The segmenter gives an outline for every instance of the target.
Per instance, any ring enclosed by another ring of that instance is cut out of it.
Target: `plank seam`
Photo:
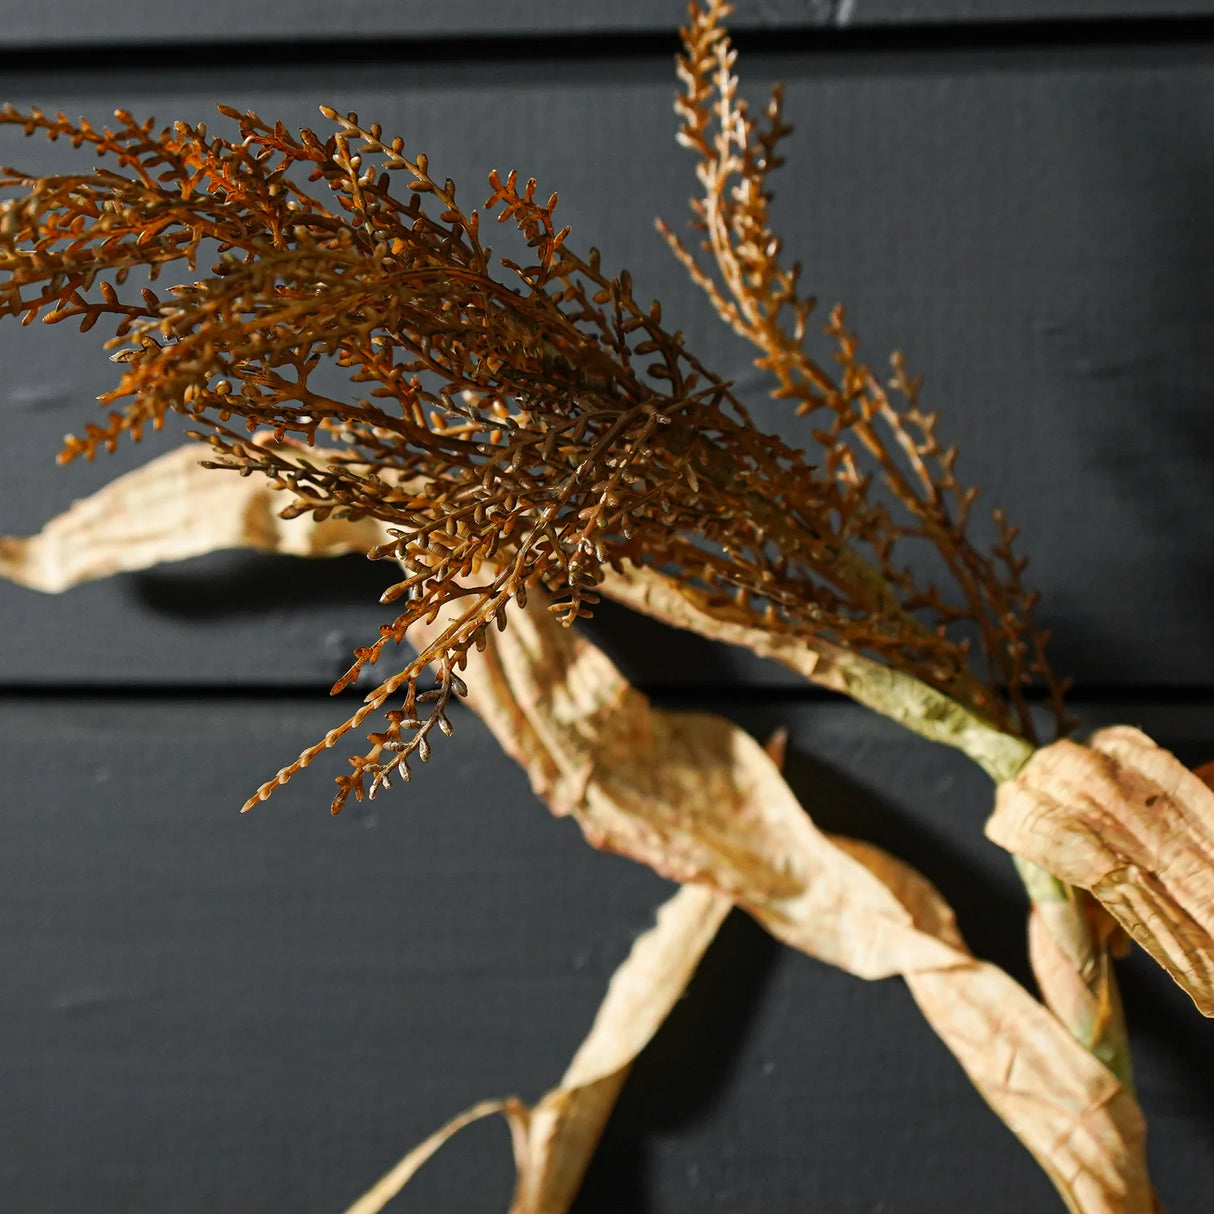
[[[271,701],[282,700],[361,701],[364,693],[356,687],[329,698],[327,685],[304,683],[197,684],[187,683],[82,683],[0,683],[0,700],[19,701],[86,699],[129,701],[195,700],[209,702],[226,700]],[[681,684],[638,684],[638,689],[657,702],[671,703],[689,700],[703,701],[708,694],[731,705],[751,707],[830,702],[850,703],[846,696],[812,685],[721,684],[710,687]],[[1164,706],[1198,706],[1214,701],[1214,686],[1126,685],[1077,685],[1067,697],[1072,704],[1096,705],[1130,702]],[[1031,689],[1026,697],[1033,703],[1044,699],[1040,689]]]

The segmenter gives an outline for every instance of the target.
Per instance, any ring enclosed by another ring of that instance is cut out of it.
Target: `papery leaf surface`
[[[1071,1210],[1083,1214],[1145,1214],[1159,1209],[1146,1170],[1143,1115],[1132,1093],[1070,1035],[1057,1019],[1003,971],[970,955],[943,898],[918,872],[867,844],[825,835],[814,826],[761,746],[742,731],[716,716],[658,711],[589,642],[553,621],[538,601],[512,614],[509,624],[469,666],[469,702],[529,774],[536,791],[557,814],[574,816],[591,845],[635,858],[676,881],[705,883],[745,908],[779,940],[866,979],[902,975],[924,1014],[988,1103],[1039,1161]]]
[[[383,539],[379,524],[369,518],[356,523],[334,518],[319,522],[310,515],[290,520],[278,517],[289,497],[271,490],[264,478],[219,475],[198,463],[208,452],[193,442],[173,450],[120,477],[49,521],[38,534],[28,537],[0,536],[0,575],[33,589],[54,594],[89,581],[225,549],[242,548],[287,555],[323,557],[366,550]]]
[[[1064,739],[1038,752],[1015,779],[1000,786],[986,832],[995,842],[1033,861],[1070,885],[1091,891],[1133,939],[1139,942],[1187,992],[1203,1015],[1214,1016],[1214,792],[1198,775],[1136,728],[1117,726],[1097,731],[1086,746]]]
[[[1143,1116],[1132,1094],[1009,975],[969,954],[946,903],[923,876],[872,846],[818,832],[759,743],[720,717],[658,711],[590,643],[552,618],[538,594],[526,610],[511,610],[508,627],[468,660],[469,700],[555,813],[573,816],[592,845],[631,856],[678,882],[706,887],[713,907],[740,904],[783,942],[861,977],[904,976],[924,1014],[992,1108],[1022,1140],[1077,1214],[1147,1214],[1160,1208],[1146,1175]],[[47,528],[58,546],[27,562],[26,583],[47,589],[226,546],[302,552],[365,550],[376,542],[363,523],[280,521],[282,539],[241,519],[261,518],[277,498],[263,482],[215,475],[175,452],[116,482]],[[531,1112],[517,1101],[488,1102],[446,1126],[393,1169],[398,1186],[469,1118],[501,1112],[510,1120],[520,1172],[519,1194],[565,1192],[582,1171],[619,1087],[605,1062],[627,1049],[596,1026],[565,1081]],[[194,513],[197,529],[174,533],[165,516],[145,512],[143,494],[180,490],[182,477],[216,489]],[[637,1049],[648,1039],[643,1015],[628,1012]],[[129,554],[95,561],[82,550],[120,548],[131,542]],[[515,1205],[515,1214],[557,1213],[564,1206]],[[420,646],[440,618],[409,633]],[[649,1004],[651,1021],[664,997],[678,998],[673,987]],[[358,1214],[382,1208],[355,1205]]]
[[[628,957],[617,969],[591,1029],[559,1083],[531,1108],[517,1099],[483,1102],[457,1116],[408,1154],[349,1209],[345,1214],[378,1214],[418,1170],[454,1133],[473,1121],[500,1112],[510,1125],[517,1172],[516,1190],[509,1214],[564,1214],[572,1203],[634,1060],[656,1032],[687,987],[700,960],[732,906],[729,900],[702,886],[684,886],[658,910],[656,925],[637,939]]]

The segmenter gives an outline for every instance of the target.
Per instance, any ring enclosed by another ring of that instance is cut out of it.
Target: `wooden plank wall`
[[[614,0],[611,5],[545,0],[448,0],[440,5],[411,0],[349,0],[341,5],[318,0],[269,0],[256,6],[229,0],[193,5],[176,0],[62,0],[34,6],[21,0],[0,0],[0,18],[7,48],[50,51],[96,47],[192,47],[211,42],[233,49],[252,39],[281,45],[312,40],[374,43],[395,39],[523,39],[539,36],[606,38],[644,33],[666,35],[678,27],[687,10],[681,0]],[[918,27],[1141,19],[1172,20],[1211,15],[1209,0],[832,0],[734,0],[733,30],[766,30],[780,33],[894,27],[910,32]]]
[[[669,887],[639,867],[591,852],[568,823],[554,823],[470,716],[408,792],[330,820],[323,766],[244,819],[234,813],[246,794],[342,712],[323,694],[353,646],[375,632],[386,573],[357,560],[311,565],[225,554],[48,598],[0,585],[0,751],[8,777],[0,840],[0,1211],[334,1212],[447,1115],[488,1094],[536,1096],[557,1078],[591,1019],[608,977]],[[1074,702],[1086,725],[1129,720],[1195,763],[1214,754],[1214,635],[1208,608],[1214,489],[1210,409],[1214,172],[1214,4],[1206,0],[756,0],[738,5],[746,90],[757,99],[780,77],[796,129],[779,182],[778,217],[822,299],[844,299],[872,357],[901,346],[963,451],[962,471],[1021,524],[1059,667],[1078,681]],[[671,52],[682,5],[654,0],[327,4],[0,3],[0,99],[102,118],[117,105],[169,118],[209,119],[216,99],[310,126],[322,100],[382,122],[476,196],[490,167],[517,167],[560,191],[565,222],[662,301],[697,351],[754,399],[762,423],[807,442],[799,422],[761,400],[763,382],[663,250],[651,217],[682,218],[693,172],[673,141]],[[735,915],[677,1013],[639,1064],[576,1210],[903,1213],[955,1209],[1010,1214],[1059,1208],[1053,1191],[929,1033],[900,983],[863,984],[782,950]],[[1024,977],[1022,899],[1005,856],[980,836],[991,788],[964,762],[848,705],[815,697],[768,668],[614,611],[594,623],[597,638],[664,701],[728,714],[760,734],[782,723],[791,729],[790,779],[821,822],[902,853],[942,886],[974,948]],[[58,471],[52,455],[113,375],[93,335],[1,325],[0,531],[22,533],[172,440]],[[1171,1214],[1206,1210],[1214,1183],[1214,1035],[1167,980],[1137,956],[1123,975],[1157,1182]],[[511,1178],[505,1132],[481,1126],[451,1145],[392,1210],[504,1210]],[[77,164],[70,151],[2,133],[0,158],[40,173]]]

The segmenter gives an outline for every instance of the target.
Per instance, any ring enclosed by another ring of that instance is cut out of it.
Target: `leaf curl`
[[[378,1214],[422,1166],[454,1133],[482,1117],[501,1113],[510,1128],[518,1178],[510,1214],[564,1214],[571,1205],[634,1060],[656,1032],[682,994],[731,906],[728,900],[701,886],[684,886],[658,910],[656,925],[636,940],[629,955],[615,973],[592,1027],[559,1083],[531,1108],[515,1098],[481,1103],[460,1114],[410,1152],[345,1213]]]
[[[1003,971],[971,956],[946,903],[926,879],[898,860],[864,843],[828,836],[817,830],[758,743],[720,717],[659,711],[626,682],[605,656],[577,634],[554,625],[540,603],[513,613],[510,627],[469,664],[471,702],[506,750],[527,769],[534,788],[556,814],[573,816],[592,846],[630,856],[677,881],[702,883],[735,901],[784,943],[866,979],[903,976],[925,1016],[988,1103],[1029,1149],[1076,1214],[1149,1214],[1159,1208],[1146,1170],[1143,1116],[1132,1093],[1070,1035],[1058,1020]]]
[[[1096,732],[1086,746],[1064,739],[1038,752],[1015,779],[1000,786],[986,832],[993,841],[1028,858],[1069,884],[1090,891],[1134,940],[1138,941],[1191,997],[1204,1016],[1214,1016],[1214,793],[1198,775],[1136,728],[1117,726]]]

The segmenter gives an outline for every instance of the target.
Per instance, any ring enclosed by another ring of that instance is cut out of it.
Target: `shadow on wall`
[[[359,555],[314,559],[233,552],[211,554],[127,576],[140,608],[184,620],[208,621],[255,616],[268,611],[281,611],[297,605],[307,609],[339,605],[374,606],[385,589],[400,577],[395,564],[370,561]],[[385,620],[390,618],[392,608],[384,607]]]
[[[724,924],[687,991],[634,1068],[573,1207],[573,1214],[595,1214],[626,1210],[638,1214],[657,1214],[650,1156],[655,1139],[706,1118],[722,1103],[736,1076],[738,1064],[779,958],[781,946],[746,916],[735,910]]]

